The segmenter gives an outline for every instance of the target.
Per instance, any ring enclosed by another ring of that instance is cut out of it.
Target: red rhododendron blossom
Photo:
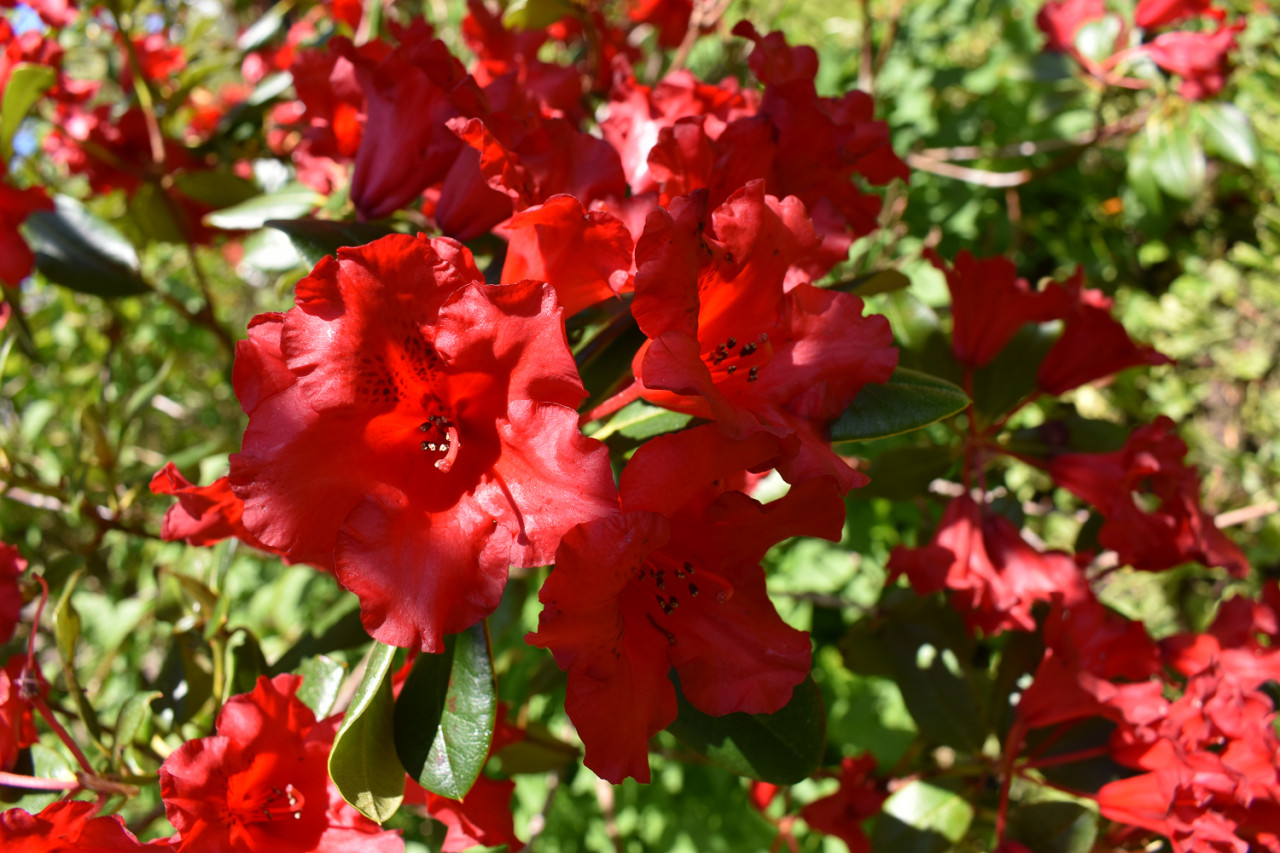
[[[1200,485],[1195,469],[1183,463],[1188,446],[1173,433],[1174,422],[1163,416],[1154,423],[1136,429],[1121,450],[1104,454],[1065,454],[1052,459],[1047,467],[1055,482],[1095,506],[1106,521],[1098,535],[1102,546],[1116,551],[1121,561],[1141,570],[1159,571],[1192,561],[1223,568],[1240,577],[1248,572],[1248,564],[1241,550],[1215,526],[1213,518],[1202,508],[1199,497]],[[1157,508],[1148,512],[1134,496],[1148,493],[1160,501]]]
[[[809,638],[781,621],[767,595],[760,561],[771,546],[792,535],[839,538],[844,510],[831,477],[814,478],[792,488],[785,497],[764,506],[737,490],[746,469],[767,466],[779,455],[778,441],[762,432],[738,442],[726,441],[712,424],[689,431],[653,439],[638,449],[621,476],[621,513],[582,525],[566,533],[556,556],[556,566],[539,594],[545,608],[529,643],[550,649],[568,676],[566,708],[586,747],[585,764],[603,778],[616,783],[629,776],[649,781],[647,740],[677,717],[677,699],[669,675],[673,668],[690,703],[707,714],[770,713],[782,708],[810,669]]]
[[[568,195],[556,195],[543,204],[518,212],[500,230],[509,241],[502,273],[503,281],[530,279],[546,281],[553,287],[567,317],[629,289],[633,247],[631,235],[625,225],[612,215],[600,210],[585,211],[577,199]]]
[[[12,637],[23,606],[23,600],[19,579],[27,567],[27,562],[13,546],[0,542],[0,643],[5,643]]]
[[[138,38],[131,39],[142,75],[146,80],[156,82],[165,81],[174,76],[187,65],[183,50],[180,46],[171,44],[165,34],[157,32]],[[132,74],[133,64],[128,55],[127,49],[123,49],[121,86],[132,87]]]
[[[14,766],[21,750],[36,742],[37,736],[32,715],[31,698],[47,689],[38,672],[28,666],[28,660],[25,654],[14,654],[0,671],[0,770],[8,770]]]
[[[895,548],[888,563],[891,573],[905,573],[918,594],[926,595],[946,589],[952,590],[952,603],[969,624],[992,636],[1006,630],[1035,631],[1036,624],[1030,608],[1037,601],[1049,601],[1057,594],[1069,606],[1088,597],[1087,587],[1079,567],[1069,555],[1059,552],[1041,553],[1032,548],[1008,519],[994,512],[986,511],[967,495],[958,497],[948,505],[931,544],[923,548]]]
[[[478,60],[470,70],[475,80],[486,92],[491,101],[504,101],[518,93],[536,102],[540,114],[545,117],[563,117],[578,125],[584,117],[582,80],[574,67],[538,60],[538,51],[550,36],[546,30],[517,28],[508,29],[502,25],[501,11],[496,15],[480,0],[467,0],[468,12],[461,24],[462,36]],[[496,97],[499,89],[511,93],[508,97]]]
[[[452,240],[395,235],[325,258],[296,287],[296,307],[284,314],[260,315],[238,348],[233,384],[249,420],[241,452],[231,457],[231,487],[245,505],[243,524],[257,539],[295,561],[334,567],[341,583],[360,597],[364,626],[379,641],[438,652],[444,634],[462,630],[486,616],[498,603],[510,568],[548,564],[565,529],[611,511],[617,497],[605,447],[580,435],[575,408],[585,395],[566,341],[559,307],[550,286],[537,281],[486,286],[467,249]]]
[[[1053,286],[1037,292],[1026,279],[1019,277],[1012,262],[1002,257],[976,258],[963,249],[950,267],[930,249],[926,254],[931,263],[945,274],[952,301],[952,340],[955,357],[964,366],[975,369],[990,363],[1024,324],[1045,322],[1063,317],[1069,309],[1069,296],[1066,290]]]
[[[1135,9],[1134,18],[1136,25],[1145,29],[1152,29],[1170,25],[1186,19],[1210,13],[1212,9],[1212,0],[1140,0]]]
[[[6,853],[110,853],[114,851],[135,851],[139,853],[155,853],[176,849],[171,839],[159,840],[144,844],[131,833],[118,815],[94,816],[99,807],[92,803],[80,801],[60,801],[52,803],[35,815],[16,808],[0,813],[0,845]]]
[[[681,44],[687,33],[693,10],[693,0],[628,0],[627,16],[636,23],[648,23],[656,29],[658,44],[667,47],[675,47]]]
[[[846,757],[841,761],[840,787],[835,793],[806,805],[800,812],[801,817],[815,830],[839,838],[847,844],[851,853],[871,853],[871,844],[862,827],[864,820],[879,813],[887,795],[884,784],[876,780],[873,775],[876,767],[875,757],[868,753],[857,757]]]
[[[1236,46],[1236,35],[1246,24],[1242,21],[1232,25],[1223,24],[1214,32],[1194,32],[1180,31],[1163,33],[1142,48],[1159,67],[1182,78],[1178,93],[1190,101],[1211,97],[1223,89],[1230,67],[1228,55]]]
[[[787,282],[790,266],[814,247],[817,238],[799,200],[768,197],[758,180],[739,190],[708,217],[701,192],[651,213],[636,249],[634,316],[648,340],[635,355],[632,366],[643,396],[657,405],[718,421],[726,434],[737,439],[764,430],[788,442],[794,454],[776,467],[792,484],[820,474],[835,476],[843,493],[867,481],[832,451],[825,432],[865,384],[887,381],[898,361],[888,323],[883,316],[863,316],[863,300],[853,295],[820,289],[802,281]]]
[[[398,833],[385,832],[345,803],[329,779],[326,764],[339,721],[337,716],[318,722],[311,710],[295,696],[302,677],[281,674],[272,679],[260,677],[253,692],[232,697],[220,711],[216,724],[216,735],[187,741],[166,759],[160,769],[160,783],[167,816],[177,830],[181,853],[218,853],[231,850],[258,853],[399,853],[404,847]]]
[[[1056,396],[1087,383],[1104,378],[1130,367],[1172,363],[1170,359],[1151,347],[1135,344],[1129,337],[1122,324],[1111,315],[1113,301],[1099,290],[1083,288],[1083,268],[1079,269],[1066,283],[1050,285],[1050,290],[1061,290],[1067,294],[1069,307],[1065,316],[1062,334],[1047,353],[1037,373],[1037,386],[1045,392]]]
[[[150,489],[154,494],[171,495],[178,497],[178,502],[167,511],[161,526],[161,538],[167,541],[183,540],[192,545],[201,546],[213,545],[229,537],[234,537],[259,550],[271,550],[253,537],[242,523],[244,504],[231,490],[228,477],[223,477],[207,486],[195,486],[180,473],[171,461],[151,478]]]
[[[19,227],[32,212],[39,210],[53,210],[53,204],[43,189],[38,187],[19,190],[10,186],[6,179],[0,179],[0,283],[15,287],[30,274],[34,265],[34,256],[19,231]]]
[[[1047,39],[1045,49],[1056,52],[1069,53],[1074,51],[1075,38],[1081,26],[1106,17],[1105,0],[1048,0],[1037,14],[1036,23]]]
[[[1202,634],[1179,634],[1161,641],[1161,649],[1167,664],[1184,675],[1192,676],[1216,666],[1225,678],[1233,679],[1246,689],[1256,689],[1269,681],[1280,682],[1280,626],[1275,608],[1238,595],[1221,605],[1217,616],[1207,632]]]
[[[483,97],[477,85],[441,40],[430,38],[430,28],[418,22],[404,34],[405,42],[377,60],[342,37],[334,40],[334,49],[351,62],[365,97],[365,130],[356,156],[350,196],[361,216],[369,220],[386,216],[417,198],[428,186],[443,179],[464,144],[444,127],[447,120],[460,115],[474,116],[483,112]]]

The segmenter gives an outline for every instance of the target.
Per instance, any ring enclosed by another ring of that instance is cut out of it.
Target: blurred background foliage
[[[921,260],[922,249],[1009,256],[1031,280],[1084,268],[1088,281],[1114,295],[1128,331],[1178,360],[1177,366],[1127,372],[1107,388],[1082,388],[1065,399],[1078,415],[1124,426],[1172,415],[1202,473],[1209,512],[1246,511],[1231,531],[1256,567],[1250,586],[1280,575],[1280,373],[1276,364],[1280,320],[1280,18],[1253,13],[1223,97],[1200,105],[1089,85],[1066,57],[1042,52],[1035,0],[734,0],[725,16],[724,37],[699,41],[688,62],[699,76],[745,75],[746,43],[726,33],[741,18],[818,49],[822,94],[869,89],[900,153],[916,167],[909,185],[888,189],[880,233],[860,241],[840,278],[896,267],[911,279],[910,289],[871,298],[871,309],[888,313],[909,361],[927,362],[929,334],[948,299],[941,275]],[[36,281],[20,294],[22,329],[12,320],[0,354],[0,539],[16,544],[55,589],[64,588],[82,624],[71,668],[58,679],[66,709],[85,696],[103,729],[81,733],[144,777],[182,740],[209,733],[216,700],[247,689],[256,674],[294,668],[320,652],[349,667],[361,657],[353,602],[330,577],[229,545],[200,549],[158,541],[159,521],[171,500],[149,494],[149,477],[168,460],[204,484],[223,474],[245,423],[229,384],[228,342],[196,319],[206,304],[188,272],[198,263],[226,338],[238,338],[252,315],[291,306],[291,286],[306,269],[274,231],[252,230],[243,253],[147,242],[147,215],[110,196],[93,204],[140,252],[142,273],[160,295],[100,300]],[[943,499],[922,489],[952,467],[945,450],[916,471],[892,467],[895,451],[948,444],[945,428],[858,446],[856,452],[887,472],[869,489],[851,494],[843,543],[804,541],[781,546],[770,558],[771,586],[784,617],[814,634],[816,680],[828,717],[827,765],[867,749],[886,773],[918,760],[930,721],[914,718],[876,643],[887,557],[894,544],[927,542]],[[655,740],[654,784],[611,787],[554,748],[494,760],[517,775],[516,827],[542,851],[733,851],[770,849],[777,831],[748,803],[746,782],[709,766],[665,732]],[[538,573],[514,579],[492,625],[500,693],[520,720],[572,745],[576,741],[563,710],[564,682],[547,653],[524,644],[522,635],[536,624]],[[1146,621],[1156,637],[1205,625],[1226,588],[1219,574],[1190,568],[1152,576],[1122,571],[1110,576],[1108,603]],[[192,57],[183,86],[235,79],[234,51],[235,31],[217,5],[144,3],[132,14],[184,19]],[[1050,546],[1088,544],[1089,527],[1082,513],[1037,513],[1052,486],[1040,472],[1011,468],[1000,477],[1013,513]],[[403,6],[426,15],[459,56],[468,56],[456,30],[462,4],[437,1]],[[229,158],[255,155],[252,110],[218,143]],[[69,45],[68,71],[101,78],[102,45]],[[158,797],[151,785],[122,812],[162,833]],[[130,696],[160,694],[138,732],[120,741]],[[442,833],[399,815],[413,851],[438,849]],[[33,753],[36,773],[55,775],[64,755],[43,746]],[[962,659],[965,678],[985,684],[995,677],[990,660]],[[808,781],[791,789],[797,803],[831,792],[833,780]],[[800,833],[802,851],[845,849],[841,841]],[[46,171],[29,143],[13,168],[35,175]],[[1031,429],[1054,413],[1031,406],[1013,424]],[[41,659],[50,678],[63,669],[52,641]],[[1210,126],[1238,127],[1243,115],[1254,139],[1215,133]],[[991,810],[978,808],[968,838],[981,838]],[[1154,150],[1186,135],[1181,161]],[[19,803],[33,811],[54,795],[28,794]]]

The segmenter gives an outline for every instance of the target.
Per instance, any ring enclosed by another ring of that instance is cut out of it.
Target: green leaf
[[[402,765],[424,788],[451,799],[460,800],[471,788],[487,760],[496,717],[497,703],[491,652],[486,626],[482,623],[446,639],[446,649],[440,654],[423,654],[418,657],[395,705],[395,746]]]
[[[1197,193],[1205,183],[1206,161],[1203,148],[1187,123],[1148,125],[1148,134],[1152,150],[1151,168],[1156,181],[1165,192],[1176,198],[1187,200]]]
[[[240,35],[236,44],[239,51],[248,52],[258,49],[271,40],[282,28],[285,22],[285,16],[294,4],[294,0],[284,0],[274,5]]]
[[[980,749],[984,739],[982,715],[970,681],[968,663],[972,655],[964,626],[956,612],[935,599],[917,599],[891,614],[885,626],[885,639],[895,680],[901,691],[908,710],[921,733],[940,743],[959,749],[975,751]]]
[[[874,272],[829,285],[826,289],[852,293],[862,297],[894,292],[902,290],[910,286],[910,279],[898,270],[888,269]]]
[[[708,715],[693,707],[684,696],[673,673],[676,684],[679,714],[668,730],[690,748],[737,774],[773,784],[794,784],[811,775],[820,765],[825,747],[826,721],[820,693],[811,676],[796,687],[788,704],[774,714],[733,713],[718,717]]]
[[[123,704],[118,714],[112,744],[113,761],[119,761],[124,749],[132,743],[139,731],[151,716],[151,702],[163,695],[157,691],[132,694]]]
[[[81,572],[78,570],[68,579],[53,611],[56,646],[63,661],[70,668],[73,664],[76,644],[81,634],[82,626],[81,619],[72,602],[71,597]]]
[[[962,411],[969,403],[969,398],[960,388],[944,380],[913,370],[898,367],[886,383],[866,385],[832,427],[832,442],[859,441],[890,436],[916,430]]]
[[[312,219],[293,219],[289,220],[274,219],[264,222],[265,227],[276,229],[287,236],[297,252],[312,267],[327,255],[336,255],[337,248],[360,246],[396,232],[385,226],[369,223]]]
[[[205,225],[226,230],[253,230],[263,227],[268,221],[280,219],[291,219],[307,213],[325,202],[325,197],[306,186],[295,182],[286,185],[273,193],[260,195],[245,201],[208,214],[204,218]]]
[[[367,817],[381,824],[392,816],[399,807],[404,795],[405,773],[396,755],[393,733],[393,703],[390,674],[396,648],[375,642],[368,660],[366,670],[343,720],[330,754],[328,765],[330,777],[345,800]]]
[[[323,719],[332,712],[337,699],[339,690],[346,673],[346,664],[325,655],[318,655],[305,661],[298,669],[298,674],[302,676],[303,680],[297,693],[298,698],[312,710],[318,719]]]
[[[228,206],[243,203],[257,196],[259,191],[254,183],[227,170],[212,169],[179,174],[174,179],[175,188],[185,196],[213,207],[224,208]]]
[[[1024,325],[1014,336],[1009,343],[990,363],[975,371],[973,382],[974,405],[981,419],[991,422],[1011,408],[1035,389],[1037,372],[1048,351],[1060,336],[1060,325],[1056,323]]]
[[[29,63],[18,63],[11,70],[3,91],[3,99],[0,103],[0,155],[6,163],[13,156],[12,141],[23,119],[44,92],[54,84],[56,77],[54,69],[48,66]]]
[[[121,423],[121,430],[144,410],[150,403],[166,380],[174,362],[174,355],[170,354],[152,377],[134,390],[130,395],[127,401]]]
[[[35,254],[37,268],[49,280],[75,291],[105,297],[119,297],[145,293],[149,288],[139,274],[139,260],[132,247],[119,232],[74,200],[64,196],[55,197],[56,210],[34,212],[27,219],[26,226],[30,244]]]
[[[1009,816],[1009,837],[1021,843],[1037,853],[1087,853],[1093,849],[1098,829],[1098,817],[1093,811],[1078,803],[1066,801],[1048,801],[1018,806],[1012,810]]]
[[[602,440],[615,433],[637,441],[642,441],[654,436],[679,430],[688,424],[693,418],[689,415],[675,412],[641,401],[636,401],[620,409],[608,422],[591,436]]]
[[[1233,104],[1217,101],[1206,101],[1198,104],[1198,111],[1204,125],[1204,140],[1209,151],[1217,155],[1251,169],[1257,163],[1259,152],[1257,139],[1248,116]]]
[[[938,853],[949,849],[963,838],[974,816],[974,809],[960,793],[930,782],[916,780],[897,791],[885,801],[882,813],[877,817],[872,836],[872,849],[878,853]]]
[[[534,29],[542,29],[554,23],[567,15],[575,14],[575,7],[566,0],[513,0],[503,15],[503,25],[509,28]]]

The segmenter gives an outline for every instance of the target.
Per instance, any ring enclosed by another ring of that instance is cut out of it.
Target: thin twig
[[[1241,524],[1270,515],[1280,510],[1280,502],[1272,500],[1261,503],[1217,514],[1214,519],[1215,526],[1220,529]]]

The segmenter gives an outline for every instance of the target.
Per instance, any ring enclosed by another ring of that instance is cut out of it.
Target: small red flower
[[[6,179],[0,179],[0,283],[15,287],[30,274],[34,265],[34,256],[18,229],[31,213],[38,210],[53,210],[53,204],[43,189],[38,187],[19,190],[10,186]]]
[[[385,832],[344,802],[328,778],[327,761],[339,720],[337,716],[318,722],[310,709],[295,696],[301,677],[281,674],[272,679],[260,678],[253,692],[232,697],[222,709],[216,723],[216,735],[188,741],[172,753],[160,767],[160,783],[167,816],[177,830],[181,853],[218,853],[231,850],[256,853],[397,853],[404,848],[398,833]]]
[[[27,562],[13,546],[0,542],[0,643],[5,643],[12,637],[23,606],[23,598],[18,579],[27,568]]]
[[[115,850],[130,853],[158,853],[175,849],[171,839],[158,840],[145,844],[137,840],[118,815],[94,817],[99,807],[92,803],[80,801],[60,801],[52,803],[34,816],[21,809],[11,809],[0,814],[0,844],[6,853],[110,853]]]
[[[1090,22],[1101,19],[1107,15],[1104,0],[1048,0],[1037,15],[1036,21],[1037,25],[1047,38],[1045,49],[1050,51],[1066,53],[1074,52],[1075,37],[1081,27]]]
[[[802,204],[795,198],[778,199],[765,195],[763,182],[755,181],[741,189],[707,217],[701,193],[651,213],[636,249],[635,299],[631,308],[639,326],[649,339],[632,360],[643,397],[661,406],[718,421],[729,437],[740,438],[762,431],[780,437],[793,455],[777,466],[789,483],[824,474],[836,477],[843,492],[867,481],[832,451],[825,432],[866,383],[887,381],[898,361],[887,320],[880,316],[863,317],[863,302],[858,296],[819,289],[790,274],[792,263],[812,249],[817,239]]]
[[[1224,568],[1238,577],[1246,574],[1249,566],[1243,553],[1217,526],[1199,502],[1200,483],[1195,469],[1182,462],[1188,447],[1173,431],[1174,421],[1162,416],[1155,423],[1137,428],[1121,450],[1105,454],[1065,454],[1052,459],[1047,467],[1055,482],[1097,507],[1105,521],[1098,538],[1102,546],[1116,551],[1121,561],[1144,571],[1160,571],[1191,561]],[[1133,495],[1146,492],[1160,501],[1154,511],[1143,509]]]
[[[688,30],[693,10],[693,0],[628,0],[627,16],[636,23],[646,23],[652,25],[657,32],[658,44],[667,47],[677,47],[683,40]]]
[[[1060,288],[1052,287],[1038,291],[1025,279],[1018,276],[1013,262],[1001,257],[976,259],[966,250],[961,250],[951,267],[930,249],[925,255],[934,266],[944,273],[951,296],[953,324],[952,336],[954,356],[964,366],[975,369],[986,365],[999,354],[1023,325],[1059,319],[1067,313],[1069,305],[1067,293]]]
[[[1230,70],[1229,53],[1236,48],[1236,34],[1244,29],[1245,21],[1230,25],[1223,24],[1215,32],[1196,32],[1178,31],[1161,34],[1142,48],[1155,63],[1166,71],[1182,78],[1178,93],[1188,100],[1197,100],[1211,97],[1222,90]]]
[[[876,763],[874,755],[864,754],[857,757],[846,757],[841,762],[840,787],[835,793],[806,805],[799,814],[815,830],[839,838],[847,844],[851,853],[871,853],[870,841],[861,827],[867,818],[879,813],[887,796],[883,783],[874,778]]]
[[[335,568],[339,581],[360,597],[364,625],[379,641],[437,651],[445,634],[464,630],[497,606],[510,568],[549,564],[562,533],[577,523],[607,514],[617,503],[605,446],[581,437],[574,408],[585,395],[566,341],[559,307],[550,287],[537,281],[486,286],[467,249],[452,240],[394,235],[325,259],[296,288],[297,307],[284,314],[260,315],[238,348],[234,378],[237,395],[249,418],[241,453],[231,456],[230,487],[245,504],[243,524],[258,540],[297,562]]]
[[[1136,25],[1145,29],[1153,29],[1173,24],[1189,18],[1210,13],[1212,9],[1212,0],[1140,0],[1134,12]]]
[[[566,708],[586,747],[585,764],[602,777],[616,783],[629,776],[649,781],[647,740],[677,717],[676,694],[668,675],[674,668],[688,701],[707,714],[772,713],[783,706],[810,669],[810,645],[806,635],[784,624],[767,596],[760,561],[769,547],[794,534],[838,539],[844,512],[831,477],[814,478],[792,488],[785,497],[763,506],[739,491],[747,468],[767,467],[779,452],[777,441],[762,432],[740,442],[727,442],[711,424],[688,431],[654,439],[638,449],[621,476],[621,513],[579,526],[565,534],[556,556],[556,566],[538,596],[544,605],[537,632],[526,637],[530,643],[552,650],[559,666],[569,674]]]
[[[20,751],[33,744],[37,738],[32,712],[31,700],[35,694],[43,693],[47,688],[38,672],[28,666],[28,660],[25,654],[14,654],[0,671],[0,770],[7,770],[13,767],[17,761]]]
[[[186,66],[186,59],[182,48],[169,42],[165,34],[157,32],[131,40],[143,77],[149,81],[159,82],[166,81],[175,75]],[[124,71],[121,82],[124,87],[132,86],[132,63],[128,57],[126,49],[121,48],[125,55],[122,59]]]
[[[201,546],[212,545],[233,536],[260,550],[271,550],[253,537],[242,523],[244,504],[231,490],[228,477],[223,477],[207,486],[195,486],[180,473],[171,461],[153,476],[149,486],[153,494],[178,496],[178,502],[167,511],[161,527],[161,538],[167,541],[183,540],[192,545]]]
[[[1149,346],[1135,344],[1129,337],[1125,329],[1112,315],[1113,300],[1098,290],[1084,288],[1083,268],[1079,268],[1066,283],[1050,285],[1049,290],[1063,293],[1066,307],[1063,332],[1046,355],[1037,373],[1037,386],[1050,395],[1059,395],[1084,384],[1108,377],[1130,367],[1172,363],[1170,359]]]

